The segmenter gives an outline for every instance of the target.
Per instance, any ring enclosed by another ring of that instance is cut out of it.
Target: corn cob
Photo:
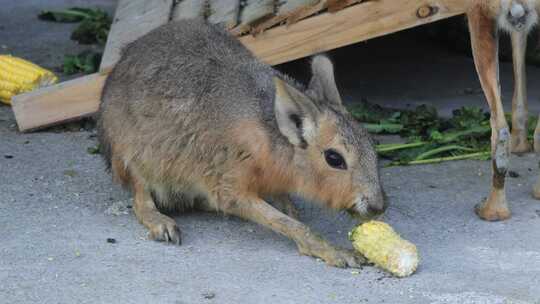
[[[362,254],[369,260],[378,266],[390,272],[396,276],[401,277],[409,276],[416,270],[419,260],[418,252],[415,245],[401,238],[388,224],[378,221],[369,221],[353,229],[349,234],[349,238],[352,242],[355,249]]]
[[[11,105],[11,98],[15,95],[30,91],[36,88],[56,83],[58,79],[53,73],[34,64],[23,59],[7,55],[0,55],[0,101]]]

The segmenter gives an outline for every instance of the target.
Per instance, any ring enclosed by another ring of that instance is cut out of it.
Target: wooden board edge
[[[23,94],[12,97],[12,107],[20,132],[26,132],[70,121],[91,115],[98,110],[100,101],[101,93],[108,73],[97,73],[89,75]]]
[[[268,30],[256,36],[246,35],[238,39],[260,59],[268,64],[274,65],[290,61],[333,49],[356,43],[416,26],[429,23],[465,13],[466,6],[468,0],[443,0],[401,1],[397,3],[392,0],[365,1],[334,13],[327,12],[300,21],[291,25],[282,25]],[[417,11],[426,6],[433,7],[434,13],[428,17],[424,18],[417,17]]]

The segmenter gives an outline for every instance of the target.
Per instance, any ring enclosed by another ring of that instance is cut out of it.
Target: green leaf
[[[106,12],[100,9],[95,9],[76,7],[74,7],[69,9],[60,11],[42,11],[38,16],[39,19],[47,21],[62,22],[80,22],[79,26],[71,33],[71,39],[83,44],[97,44],[105,45],[112,21],[112,20]]]
[[[374,133],[378,134],[382,133],[391,134],[397,134],[403,129],[403,125],[399,124],[386,123],[376,124],[371,124],[367,123],[362,125],[371,133]]]
[[[40,20],[57,22],[70,23],[79,22],[83,20],[91,17],[91,15],[86,12],[81,10],[77,8],[66,9],[68,10],[58,11],[43,11],[37,16]]]
[[[102,55],[103,54],[87,50],[82,52],[77,55],[67,55],[64,57],[63,72],[68,75],[69,75],[81,72],[87,74],[95,72],[98,70]]]

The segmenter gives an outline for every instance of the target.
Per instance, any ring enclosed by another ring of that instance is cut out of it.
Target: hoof
[[[532,147],[530,143],[525,139],[526,140],[519,140],[512,138],[511,143],[511,152],[517,154],[521,154],[528,153],[532,151]]]
[[[511,213],[506,204],[498,203],[494,204],[487,200],[481,203],[480,203],[475,206],[475,213],[482,219],[488,221],[500,221],[508,219],[511,217]]]

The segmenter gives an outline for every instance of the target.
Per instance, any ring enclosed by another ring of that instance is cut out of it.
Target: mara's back
[[[176,158],[192,159],[196,157],[212,159],[231,133],[222,131],[234,129],[239,122],[250,121],[265,128],[277,129],[273,116],[273,100],[275,92],[272,79],[276,72],[270,67],[259,62],[239,41],[217,26],[208,25],[199,19],[171,23],[156,29],[125,48],[121,59],[110,74],[104,89],[98,126],[104,155],[110,165],[112,142],[122,150],[123,161],[142,159],[149,165],[151,157],[160,162],[151,165],[170,166]]]

